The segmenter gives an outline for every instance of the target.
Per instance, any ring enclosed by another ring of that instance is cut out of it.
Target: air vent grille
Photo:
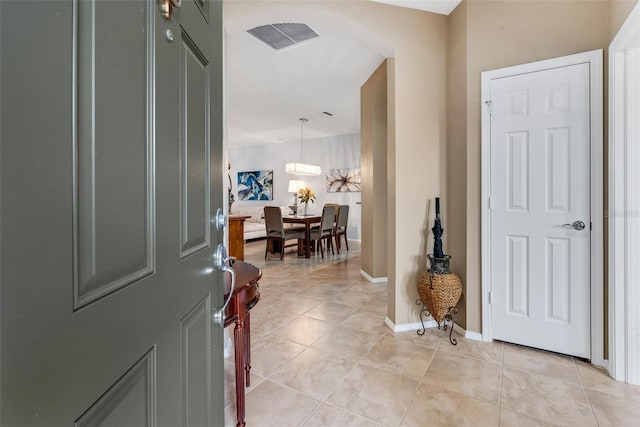
[[[278,50],[304,41],[319,36],[312,29],[305,24],[299,23],[279,23],[255,27],[247,31],[247,32],[274,49]]]

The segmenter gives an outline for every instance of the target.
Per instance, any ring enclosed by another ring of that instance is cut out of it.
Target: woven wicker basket
[[[462,293],[462,285],[461,281],[457,275],[453,273],[443,274],[430,274],[427,270],[420,275],[417,288],[421,299],[429,312],[439,325],[441,323],[451,307],[455,307]]]

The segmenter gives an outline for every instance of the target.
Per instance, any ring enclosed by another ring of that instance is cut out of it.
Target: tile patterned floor
[[[503,343],[482,343],[458,337],[458,346],[452,346],[437,328],[420,337],[414,332],[394,334],[383,324],[386,313],[386,285],[372,284],[360,277],[360,254],[357,242],[351,242],[350,252],[308,259],[299,258],[292,252],[287,253],[282,263],[277,256],[264,260],[264,241],[247,243],[245,258],[262,269],[263,277],[260,283],[261,301],[252,311],[252,382],[247,394],[247,423],[249,427],[404,426],[637,426],[640,420],[640,388],[613,381],[605,372],[577,359]],[[225,361],[226,397],[226,426],[235,426],[234,366],[231,357]]]

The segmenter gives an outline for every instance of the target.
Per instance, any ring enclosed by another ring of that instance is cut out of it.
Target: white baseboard
[[[366,273],[364,270],[361,270],[360,272],[362,276],[370,282],[373,283],[383,283],[388,281],[388,277],[381,277],[375,278]]]
[[[477,341],[484,341],[483,337],[481,333],[471,331],[467,331],[463,328],[458,325],[455,325],[460,329],[465,332],[462,334],[466,340],[467,339]]]
[[[477,332],[471,331],[467,331],[467,330],[456,323],[454,329],[454,333],[458,334],[458,335],[463,337],[468,340],[484,342],[482,334]]]
[[[395,327],[394,323],[387,317],[385,315],[385,323],[393,332],[395,328]]]
[[[385,323],[394,333],[410,331],[416,331],[422,328],[422,323],[418,322],[414,323],[406,324],[395,325],[388,317],[385,317]],[[437,323],[433,320],[429,320],[424,322],[425,328],[430,328],[437,327]]]
[[[396,325],[387,317],[385,317],[385,323],[394,333],[410,331],[416,331],[422,328],[422,323],[417,322],[413,323]],[[456,323],[454,329],[454,333],[465,338],[465,339],[477,341],[483,341],[482,334],[477,332],[467,331]],[[432,319],[424,322],[424,327],[427,329],[433,328],[437,328],[438,326],[437,322]]]

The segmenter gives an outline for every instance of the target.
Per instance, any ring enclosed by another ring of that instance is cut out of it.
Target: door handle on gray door
[[[225,315],[225,311],[233,295],[236,279],[236,274],[234,269],[230,265],[226,265],[228,261],[230,263],[237,258],[227,256],[226,248],[221,244],[219,244],[216,249],[215,253],[213,254],[214,264],[214,269],[231,274],[231,284],[229,294],[222,307],[214,311],[212,318],[213,321],[217,326],[224,327]]]
[[[228,219],[226,215],[224,213],[221,208],[218,208],[216,212],[215,218],[213,220],[217,230],[221,231],[226,227],[228,223]]]
[[[583,230],[586,226],[584,222],[579,220],[574,222],[570,224],[569,223],[561,225],[564,227],[571,228],[572,228],[579,231],[579,230]]]

